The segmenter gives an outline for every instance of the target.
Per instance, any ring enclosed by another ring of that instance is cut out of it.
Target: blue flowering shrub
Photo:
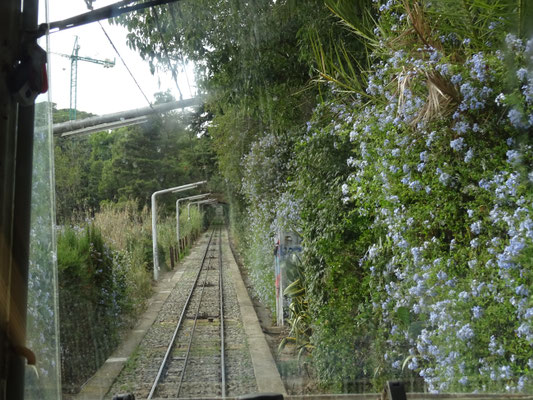
[[[274,260],[273,252],[275,237],[281,227],[276,224],[276,213],[288,207],[280,207],[279,199],[283,196],[286,186],[287,167],[290,156],[289,152],[290,146],[285,147],[283,142],[287,139],[273,133],[263,133],[250,147],[248,153],[243,156],[242,163],[243,167],[241,187],[239,191],[242,196],[242,201],[246,206],[246,211],[239,217],[246,221],[245,225],[241,225],[243,241],[240,246],[243,251],[244,262],[249,271],[256,292],[260,299],[273,310],[275,310],[274,274],[273,266]],[[288,199],[283,204],[291,203]]]
[[[502,19],[484,21],[484,40],[461,37],[440,26],[438,5],[426,4],[409,7],[409,3],[390,1],[377,4],[378,23],[371,49],[372,68],[364,74],[366,89],[349,98],[338,92],[338,100],[325,106],[333,116],[327,124],[312,122],[307,141],[330,135],[334,153],[342,154],[338,142],[349,141],[348,174],[335,170],[345,181],[336,182],[333,174],[327,177],[337,197],[338,216],[349,219],[336,224],[351,233],[353,242],[334,248],[342,229],[323,236],[332,242],[325,252],[315,243],[317,273],[323,274],[322,281],[336,279],[328,274],[342,273],[337,294],[313,298],[318,318],[314,334],[316,367],[324,380],[366,377],[377,379],[411,373],[421,378],[430,391],[529,391],[533,384],[533,258],[533,183],[531,133],[533,122],[533,40],[523,40],[510,33]],[[331,369],[327,353],[351,349],[353,373]],[[351,273],[326,255],[338,250],[350,255],[353,281],[345,277]],[[335,310],[346,315],[335,336],[321,334],[335,317]],[[373,354],[362,358],[354,357],[360,347]],[[305,239],[312,244],[313,232],[308,232]],[[353,328],[345,328],[350,317]]]
[[[346,161],[351,155],[351,143],[344,127],[352,124],[351,105],[327,102],[316,107],[312,121],[307,124],[305,132],[295,147],[296,178],[291,182],[290,187],[299,202],[299,231],[302,235],[304,248],[303,265],[311,321],[313,353],[313,363],[319,374],[321,383],[342,391],[369,391],[364,382],[364,369],[373,362],[370,349],[373,345],[370,335],[363,334],[361,327],[369,315],[360,305],[365,304],[368,291],[368,280],[361,269],[354,267],[354,258],[364,250],[365,230],[369,222],[368,217],[355,214],[349,202],[349,188],[345,181],[350,177],[351,168]],[[354,387],[353,381],[359,381]]]
[[[460,0],[435,1],[361,0],[324,0],[328,7],[341,18],[347,32],[317,28],[310,23],[299,31],[301,60],[315,57],[319,85],[298,90],[263,93],[257,117],[234,105],[211,126],[220,169],[229,192],[232,228],[259,297],[274,309],[273,249],[275,233],[288,229],[299,233],[303,241],[302,264],[310,325],[313,367],[320,382],[338,391],[377,391],[388,378],[412,381],[412,390],[526,392],[533,388],[533,261],[533,185],[531,132],[533,124],[533,41],[525,33],[531,6],[524,1]],[[283,119],[284,110],[293,111],[301,105],[294,100],[304,92],[299,115]]]

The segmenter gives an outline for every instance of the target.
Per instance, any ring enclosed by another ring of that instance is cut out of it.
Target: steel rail
[[[226,385],[225,362],[225,353],[224,340],[225,336],[224,331],[224,303],[223,284],[222,261],[222,228],[219,231],[219,281],[220,303],[220,312],[219,316],[220,322],[221,353],[221,385],[222,397],[225,398],[226,396]]]
[[[162,374],[165,368],[174,345],[179,329],[180,329],[190,301],[195,290],[201,273],[203,269],[207,255],[215,230],[213,229],[204,253],[200,267],[185,303],[177,325],[175,329],[172,337],[155,379],[148,396],[147,399],[148,400],[152,399],[154,394],[161,379]]]
[[[208,267],[205,274],[204,281],[202,286],[198,303],[195,314],[194,321],[189,337],[189,341],[184,359],[183,367],[180,375],[180,379],[178,383],[178,389],[177,387],[176,397],[179,398],[179,397],[186,372],[187,365],[189,357],[191,351],[192,343],[197,324],[199,314],[203,297],[204,294],[210,267],[211,265],[211,261],[208,262]]]

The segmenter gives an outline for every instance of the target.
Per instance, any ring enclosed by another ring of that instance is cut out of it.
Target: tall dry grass
[[[118,250],[128,250],[131,245],[131,242],[143,236],[151,236],[151,217],[150,210],[145,206],[140,212],[137,201],[133,200],[129,200],[118,205],[112,204],[104,204],[101,209],[94,217],[94,222],[100,229],[104,237],[109,240],[114,247]]]
[[[136,312],[143,308],[145,300],[149,297],[152,292],[151,286],[152,266],[151,223],[150,211],[145,206],[140,212],[137,202],[132,199],[119,205],[108,204],[103,206],[99,212],[95,214],[93,222],[100,230],[102,235],[111,246],[122,254],[124,258],[124,273],[127,284],[127,290]]]

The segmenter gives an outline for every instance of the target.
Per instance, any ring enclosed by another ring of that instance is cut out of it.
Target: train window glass
[[[37,366],[26,369],[26,394],[29,399],[75,398],[80,391],[85,398],[109,398],[124,391],[145,399],[154,380],[163,379],[154,397],[236,396],[261,389],[293,395],[335,393],[377,393],[387,385],[390,398],[401,398],[401,392],[463,393],[469,399],[473,392],[519,394],[533,391],[532,203],[533,41],[505,26],[508,13],[490,2],[363,0],[359,2],[370,18],[354,13],[349,0],[304,1],[258,0],[185,0],[121,17],[107,28],[123,32],[112,40],[125,42],[149,62],[132,71],[138,77],[142,68],[166,73],[172,85],[154,96],[153,104],[195,95],[189,84],[205,94],[203,110],[176,111],[89,135],[52,139],[51,113],[66,122],[68,113],[43,96],[36,108],[28,325],[28,346],[37,355]],[[216,211],[217,220],[227,219],[247,273],[242,288],[249,287],[263,326],[251,328],[240,313],[252,307],[240,303],[234,271],[219,272],[230,255],[227,230],[205,235],[204,217],[215,214],[208,204],[183,208],[175,222],[175,198],[162,198],[160,255],[164,282],[153,282],[150,194],[159,189],[209,179],[209,190],[232,205]],[[254,329],[267,333],[267,353],[272,355],[272,369],[256,370],[251,352],[260,349]],[[198,267],[210,308],[199,312],[203,294],[191,294],[197,313],[185,309],[186,297]],[[98,102],[115,98],[120,107],[135,96],[113,87],[98,90]],[[91,379],[101,367],[118,371],[114,383]],[[167,339],[198,330],[198,337],[169,348]],[[68,42],[78,33],[85,50],[96,37],[73,29]],[[228,368],[214,371],[210,365],[222,359],[220,348],[228,353]],[[114,353],[128,337],[140,339],[127,353]],[[154,323],[138,326],[142,313],[154,309]],[[105,69],[79,81],[96,87]],[[107,55],[82,58],[92,64],[107,65]],[[453,22],[446,17],[460,3],[468,4]],[[76,80],[67,72],[72,59],[65,62],[63,85]],[[185,375],[189,346],[194,373]],[[83,10],[95,0],[70,0]],[[187,331],[175,328],[182,309]],[[93,113],[105,112],[79,108],[78,119]],[[198,81],[185,75],[194,63]],[[226,329],[228,343],[214,341]],[[174,93],[170,70],[179,75]],[[470,17],[480,24],[468,34]],[[269,386],[263,383],[274,375],[281,379]],[[227,372],[227,383],[211,382]],[[180,380],[178,392],[172,392],[175,378]],[[227,311],[227,327],[219,319]],[[168,357],[173,367],[158,362]],[[54,188],[54,147],[57,183]]]
[[[27,365],[25,380],[25,399],[59,399],[61,394],[60,379],[57,280],[57,271],[55,237],[54,167],[51,106],[50,105],[50,92],[37,97],[35,108],[35,127],[33,157],[32,196],[30,243],[27,326],[27,347],[35,354],[36,365]],[[38,42],[41,47],[48,50],[48,34]],[[44,14],[47,10],[47,1],[41,3],[40,12]]]

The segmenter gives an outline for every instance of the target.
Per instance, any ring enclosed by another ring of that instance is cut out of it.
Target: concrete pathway
[[[227,235],[227,231],[223,231],[223,264],[229,269],[235,289],[238,301],[240,307],[241,317],[248,343],[248,347],[252,361],[257,384],[259,393],[268,392],[280,393],[286,395],[286,391],[267,342],[261,327],[251,300],[242,278],[236,262],[230,249]]]

